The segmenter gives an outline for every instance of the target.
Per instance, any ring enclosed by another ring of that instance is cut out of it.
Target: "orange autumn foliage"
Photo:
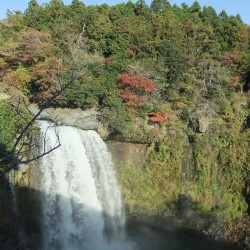
[[[121,96],[124,101],[125,101],[127,106],[128,106],[131,113],[131,114],[136,115],[136,109],[144,105],[148,98],[147,93],[153,91],[156,87],[156,83],[153,82],[146,78],[142,76],[135,75],[130,73],[119,74],[119,87],[121,92]]]
[[[169,119],[169,115],[166,113],[162,114],[162,115],[158,113],[152,113],[152,112],[148,115],[150,116],[149,119],[150,122],[159,123],[166,121]]]
[[[156,87],[156,83],[153,82],[142,76],[135,75],[130,73],[126,74],[120,74],[119,77],[120,84],[118,86],[122,89],[128,88],[129,87],[133,87],[144,91],[149,92],[155,89]]]

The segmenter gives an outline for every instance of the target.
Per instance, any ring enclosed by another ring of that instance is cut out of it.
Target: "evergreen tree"
[[[210,6],[206,7],[205,5],[203,8],[202,14],[201,12],[201,17],[204,22],[211,23],[214,27],[215,22],[216,24],[217,18],[218,20],[217,14],[214,8]]]
[[[28,5],[28,7],[24,12],[24,19],[27,25],[27,26],[35,28],[41,30],[44,28],[45,19],[44,14],[45,14],[44,10],[42,6],[38,4],[36,0],[31,0]]]
[[[149,9],[148,5],[146,4],[145,0],[138,0],[135,4],[135,11],[136,15],[145,15]]]
[[[166,8],[170,7],[170,3],[166,0],[153,0],[150,7],[154,12],[159,13],[163,12],[165,8]]]
[[[193,13],[199,12],[197,13],[201,12],[201,8],[200,4],[196,1],[195,1],[190,8],[190,12]]]
[[[180,51],[175,47],[173,43],[169,41],[165,41],[161,47],[160,50],[160,56],[162,59],[164,63],[164,65],[167,69],[167,73],[166,74],[167,78],[171,81],[182,78],[182,77],[186,70],[187,66],[184,58]]]
[[[218,17],[222,19],[223,20],[229,19],[228,18],[228,16],[225,10],[223,10],[219,13]]]

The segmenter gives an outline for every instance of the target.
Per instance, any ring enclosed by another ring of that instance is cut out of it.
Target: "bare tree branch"
[[[57,91],[53,94],[51,98],[43,103],[40,107],[39,111],[35,115],[30,111],[25,102],[24,103],[25,107],[30,114],[32,114],[32,118],[28,121],[23,115],[20,108],[21,104],[21,100],[19,98],[18,104],[16,108],[16,112],[25,123],[24,127],[20,127],[20,134],[16,136],[15,142],[8,155],[0,159],[0,165],[8,165],[8,168],[3,170],[3,171],[0,175],[1,176],[5,174],[11,170],[15,168],[20,164],[26,164],[39,159],[55,150],[61,146],[59,136],[57,133],[57,141],[53,148],[46,150],[46,132],[43,137],[44,143],[43,152],[37,155],[33,155],[29,160],[23,160],[23,155],[28,152],[24,148],[29,134],[35,121],[39,119],[39,117],[44,110],[50,107],[55,100],[62,94],[62,92],[75,82],[83,78],[87,73],[87,66],[93,59],[93,57],[89,55],[86,49],[86,39],[83,35],[85,31],[85,24],[79,36],[72,36],[68,43],[70,57],[68,61],[68,68],[71,72],[70,80],[65,84],[61,81],[60,74],[60,64],[58,67],[58,72],[56,76],[57,83],[59,87]]]
[[[46,155],[47,155],[61,146],[60,142],[59,144],[55,146],[51,149],[31,159],[23,161],[21,161],[17,164],[26,164],[32,162],[41,158],[45,156]]]
[[[4,164],[5,163],[10,163],[10,166],[1,173],[0,172],[0,176],[4,175],[5,174],[11,170],[15,168],[20,164],[26,164],[39,159],[55,150],[55,149],[59,148],[61,144],[60,143],[59,137],[57,134],[58,140],[58,144],[48,151],[44,150],[43,153],[28,160],[23,161],[20,159],[20,155],[22,151],[25,141],[25,137],[34,123],[39,117],[44,110],[49,107],[58,96],[76,80],[78,80],[78,77],[74,77],[73,73],[70,80],[65,84],[61,86],[63,87],[57,92],[47,101],[41,106],[39,111],[29,120],[24,128],[22,128],[21,132],[17,137],[13,146],[8,155],[2,159],[0,159],[0,165]]]

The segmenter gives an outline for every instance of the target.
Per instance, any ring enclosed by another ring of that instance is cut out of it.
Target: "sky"
[[[201,6],[212,6],[219,14],[224,8],[228,15],[235,15],[239,14],[244,22],[250,25],[250,13],[249,15],[250,7],[250,0],[198,0]],[[12,11],[15,10],[19,10],[23,11],[27,8],[29,0],[0,0],[0,20],[6,17],[6,13],[8,9]],[[112,5],[123,2],[127,2],[127,0],[82,0],[87,5],[99,5],[105,3]],[[190,7],[195,0],[167,0],[172,4],[176,4],[180,6],[182,2],[186,2]],[[50,0],[37,0],[38,4],[46,3],[50,2]],[[73,0],[62,0],[66,5],[70,4]],[[146,0],[146,1],[149,6],[152,0]]]

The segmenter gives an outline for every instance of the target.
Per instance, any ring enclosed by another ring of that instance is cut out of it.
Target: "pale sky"
[[[250,0],[198,0],[201,6],[212,6],[218,13],[224,9],[230,15],[235,15],[240,14],[244,22],[250,25]],[[3,19],[6,15],[7,9],[12,10],[19,10],[23,11],[27,8],[29,0],[0,0],[0,19]],[[84,0],[85,5],[99,5],[105,3],[109,5],[114,5],[123,2],[128,2],[121,0]],[[171,4],[175,4],[180,5],[184,2],[191,6],[194,0],[168,0]],[[51,2],[48,0],[37,0],[39,4]],[[70,4],[72,0],[62,0],[66,5]],[[150,0],[145,0],[149,6],[151,2]]]

